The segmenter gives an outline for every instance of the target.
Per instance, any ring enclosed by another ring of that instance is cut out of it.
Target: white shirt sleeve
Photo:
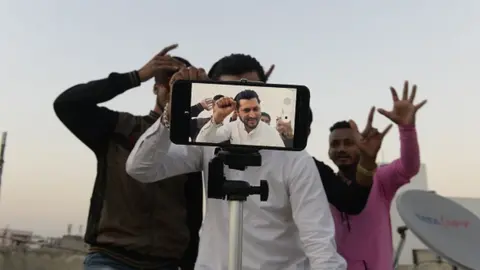
[[[302,151],[299,156],[293,163],[290,177],[287,178],[293,218],[299,230],[300,238],[306,254],[309,259],[312,270],[344,270],[348,268],[345,261],[336,250],[334,221],[332,217],[327,199],[318,170],[313,160],[309,155]]]
[[[197,136],[196,141],[197,142],[218,143],[223,142],[227,140],[230,140],[231,136],[231,130],[228,125],[216,124],[214,123],[210,120],[204,125]]]
[[[141,182],[149,183],[161,180],[183,174],[200,171],[202,170],[203,152],[201,147],[195,146],[176,145],[170,142],[170,131],[161,123],[159,118],[139,139],[135,145],[128,158],[126,164],[126,172],[133,178]]]

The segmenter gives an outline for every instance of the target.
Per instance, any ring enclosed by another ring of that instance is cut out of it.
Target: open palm
[[[396,91],[393,87],[390,87],[391,95],[392,93],[393,106],[392,110],[388,111],[384,109],[378,109],[378,112],[388,118],[393,122],[399,125],[411,125],[415,124],[415,116],[417,111],[427,103],[427,100],[424,100],[416,105],[414,105],[414,100],[416,95],[417,87],[416,85],[413,85],[411,92],[409,96],[409,82],[405,80],[403,91],[402,99],[399,99],[398,95]]]

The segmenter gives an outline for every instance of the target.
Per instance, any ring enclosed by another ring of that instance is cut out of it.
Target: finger
[[[413,85],[412,87],[412,91],[409,98],[409,102],[413,103],[416,95],[417,89],[417,85]]]
[[[154,58],[153,62],[154,66],[156,64],[160,64],[174,66],[178,66],[176,67],[182,68],[186,66],[182,64],[184,63],[174,61],[174,59],[169,57],[164,56],[160,56],[155,58]]]
[[[415,106],[415,111],[417,111],[424,106],[427,102],[427,100],[423,100],[423,101],[416,105]]]
[[[267,80],[268,80],[275,68],[275,65],[274,64],[270,66],[270,67],[265,74]]]
[[[170,61],[175,65],[181,67],[187,67],[186,64],[179,60],[173,57],[170,57],[169,61]]]
[[[377,109],[377,112],[386,117],[390,119],[391,120],[392,120],[392,116],[391,118],[392,113],[383,109]]]
[[[352,120],[347,121],[349,122],[350,127],[354,132],[354,139],[356,144],[360,143],[363,139],[362,135],[359,132],[357,124]]]
[[[395,102],[399,100],[398,95],[395,89],[396,88],[390,87],[391,94],[392,96],[392,100]]]
[[[209,80],[209,78],[206,72],[203,68],[199,68],[198,71],[199,76],[199,80]]]
[[[162,49],[158,55],[163,56],[165,55],[172,50],[178,47],[178,44],[173,44],[171,45],[170,45]]]
[[[375,111],[375,107],[371,107],[369,114],[368,113],[367,123],[363,132],[362,131],[362,135],[366,135],[364,133],[369,131],[370,128],[371,130],[373,123],[374,115]]]
[[[393,126],[391,123],[390,125],[389,125],[383,130],[381,134],[382,138],[385,137],[386,134],[390,131]]]
[[[179,70],[179,67],[168,65],[155,65],[154,67],[155,71],[173,71],[175,72]]]
[[[350,127],[354,132],[354,133],[359,135],[357,136],[361,136],[359,132],[358,126],[355,121],[351,120],[347,121],[349,122]]]
[[[402,98],[402,100],[407,100],[408,98],[409,82],[407,81],[405,81],[404,84]]]

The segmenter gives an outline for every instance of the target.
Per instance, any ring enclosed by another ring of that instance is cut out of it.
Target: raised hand
[[[225,118],[235,110],[236,104],[236,103],[232,98],[228,97],[223,97],[216,101],[216,108],[213,114],[213,119],[216,124],[218,124],[222,123]]]
[[[407,125],[414,125],[416,112],[427,103],[427,99],[422,101],[416,105],[414,105],[414,100],[416,95],[417,87],[416,85],[413,85],[411,92],[409,96],[409,82],[405,80],[403,91],[402,99],[399,99],[398,95],[396,91],[393,87],[389,87],[391,92],[393,101],[393,108],[390,112],[384,109],[378,109],[378,112],[388,118],[393,122],[400,126]]]
[[[269,78],[274,70],[275,69],[275,65],[273,65],[275,64],[271,65],[269,69],[265,72],[266,80],[267,82],[269,79]]]
[[[178,44],[173,44],[168,46],[163,49],[148,62],[138,71],[141,82],[147,81],[155,76],[163,76],[167,73],[175,72],[186,66],[185,64],[175,59],[168,55],[170,51],[178,47]]]
[[[356,123],[352,120],[349,121],[350,126],[354,132],[355,136],[355,143],[360,150],[361,154],[371,159],[375,160],[379,151],[381,147],[382,142],[385,136],[390,130],[392,128],[392,124],[388,125],[381,133],[375,128],[373,126],[373,122],[375,110],[375,107],[372,107],[369,113],[367,123],[365,129],[361,132],[360,132]]]
[[[290,139],[292,139],[294,135],[293,134],[293,129],[290,121],[283,121],[280,117],[278,120],[277,118],[276,127],[277,131],[284,137]]]
[[[203,99],[200,103],[203,109],[209,111],[213,108],[213,99],[211,98],[205,98],[207,99]]]
[[[200,68],[190,67],[183,67],[178,71],[174,74],[172,76],[170,79],[169,84],[169,92],[165,94],[167,95],[167,100],[169,100],[168,104],[171,104],[171,96],[172,98],[171,92],[176,81],[183,80],[198,80],[202,81],[205,80],[209,80],[209,79],[204,69]],[[170,106],[167,106],[167,114],[165,119],[165,121],[169,122],[171,110]]]
[[[189,81],[196,80],[205,81],[209,80],[209,79],[204,69],[202,68],[188,67],[184,67],[177,72],[171,77],[169,82],[170,86],[170,89],[173,89],[173,85],[174,85],[176,81],[183,80],[191,80]]]

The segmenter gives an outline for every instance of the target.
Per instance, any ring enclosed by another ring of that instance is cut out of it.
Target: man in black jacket
[[[178,45],[171,45],[163,50],[139,70],[121,74],[112,72],[107,78],[73,86],[61,94],[54,102],[54,110],[61,121],[72,133],[95,153],[97,160],[97,174],[91,200],[85,240],[90,246],[90,251],[85,260],[85,269],[151,269],[162,270],[193,269],[197,254],[198,244],[198,231],[201,225],[202,215],[202,182],[200,173],[178,176],[165,181],[149,184],[143,184],[129,177],[125,171],[125,164],[128,156],[140,135],[153,124],[162,112],[168,98],[169,88],[168,82],[171,75],[180,68],[191,65],[187,61],[177,57],[171,57],[166,54]],[[98,104],[108,101],[128,90],[139,86],[155,76],[154,92],[156,96],[155,109],[143,116],[135,116],[129,113],[113,111]]]

